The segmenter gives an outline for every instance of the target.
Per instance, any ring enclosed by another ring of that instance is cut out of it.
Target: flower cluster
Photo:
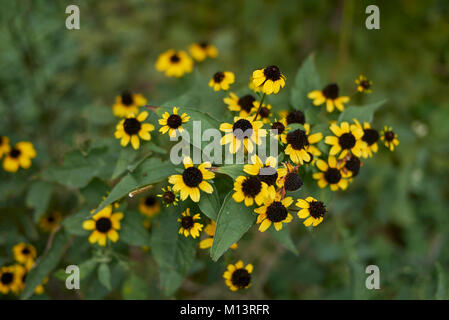
[[[13,146],[10,145],[10,141],[8,137],[4,136],[0,136],[0,159],[3,158],[3,168],[5,171],[15,173],[21,168],[26,169],[30,168],[32,163],[31,160],[36,157],[36,151],[32,143],[23,141],[17,143]]]

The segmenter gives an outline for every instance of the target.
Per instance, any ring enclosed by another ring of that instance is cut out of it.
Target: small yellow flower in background
[[[130,114],[137,114],[140,107],[145,105],[147,101],[141,94],[134,94],[126,91],[121,94],[122,95],[115,98],[115,102],[113,106],[113,112],[114,116],[121,117],[126,117]]]
[[[348,122],[343,122],[339,125],[335,123],[330,125],[330,129],[334,134],[336,136],[326,136],[325,141],[326,144],[332,145],[328,155],[335,156],[340,153],[339,159],[343,159],[349,152],[359,157],[361,157],[366,147],[366,143],[362,139],[364,133],[362,128],[357,125],[353,124],[350,125]]]
[[[271,127],[270,133],[274,138],[280,141],[284,144],[287,144],[287,134],[286,134],[290,128],[287,127],[287,123],[284,117],[279,120],[275,119],[271,124],[270,123]],[[277,130],[276,133],[272,130]]]
[[[277,160],[275,157],[271,156],[266,159],[264,164],[262,161],[257,155],[253,155],[250,159],[252,164],[245,164],[243,171],[249,174],[254,176],[258,176],[261,181],[266,183],[268,187],[268,193],[270,199],[274,199],[276,195],[276,186],[281,187],[283,178],[287,173],[287,168],[277,168]]]
[[[165,72],[166,77],[182,77],[186,73],[192,72],[193,68],[193,61],[191,57],[184,51],[178,51],[171,49],[159,55],[155,66],[158,71]]]
[[[339,96],[339,88],[337,84],[334,83],[330,84],[320,91],[321,90],[314,90],[308,94],[308,98],[313,100],[313,103],[316,107],[326,103],[326,109],[329,113],[333,112],[335,106],[340,112],[344,111],[344,103],[349,102],[350,98],[347,96]]]
[[[162,115],[162,118],[158,120],[159,123],[162,127],[158,130],[163,134],[168,132],[169,136],[173,138],[176,137],[177,132],[182,133],[184,129],[181,124],[188,122],[190,120],[190,116],[185,113],[181,115],[178,114],[179,110],[177,107],[173,107],[172,115],[166,112]]]
[[[28,272],[24,267],[17,265],[16,264],[17,271],[17,275],[20,280],[19,289],[21,292],[25,287],[26,280],[28,273]],[[49,281],[48,277],[45,277],[42,282],[42,283],[37,286],[34,291],[35,294],[40,295],[44,293],[45,289],[44,290],[44,285]]]
[[[370,93],[373,91],[371,89],[372,85],[372,81],[368,80],[364,75],[360,75],[355,81],[355,82],[357,85],[357,89],[359,92]]]
[[[181,223],[180,224],[181,226],[179,230],[179,234],[183,234],[186,237],[190,236],[195,239],[195,238],[199,237],[201,231],[203,227],[203,224],[195,221],[201,219],[199,212],[193,216],[190,215],[190,209],[188,208],[183,212],[182,213],[182,218],[178,218],[177,221]]]
[[[323,218],[327,211],[326,207],[323,202],[317,200],[312,197],[308,197],[304,200],[302,199],[298,199],[296,205],[298,207],[302,209],[298,211],[298,217],[302,219],[307,219],[303,222],[306,227],[312,225],[315,227],[320,224],[323,220]]]
[[[51,212],[44,215],[40,220],[39,225],[43,231],[50,232],[57,228],[62,219],[62,216],[60,212],[54,211],[56,212]]]
[[[254,104],[256,108],[256,110],[259,110],[258,117],[264,124],[270,122],[270,117],[272,117],[272,113],[271,112],[272,106],[269,104],[262,104],[262,106],[260,108],[260,102],[256,101]]]
[[[149,132],[154,130],[156,128],[151,124],[147,123],[143,123],[148,116],[148,112],[143,110],[137,117],[133,114],[128,115],[126,119],[122,119],[116,126],[115,136],[117,139],[121,139],[121,146],[125,147],[131,142],[132,147],[137,150],[140,146],[140,142],[139,137],[144,140],[148,141],[152,138]]]
[[[13,265],[11,266],[4,266],[0,268],[0,293],[5,294],[9,294],[7,293],[11,292],[17,295],[21,288],[21,271],[24,267],[17,265]]]
[[[196,61],[201,62],[207,58],[213,58],[217,57],[218,53],[218,52],[217,48],[213,45],[212,45],[207,42],[201,42],[197,43],[194,43],[189,46],[189,51],[191,55]]]
[[[305,123],[304,128],[305,130],[298,129],[294,131],[289,132],[286,138],[287,146],[285,150],[285,154],[290,156],[290,159],[296,164],[309,163],[314,155],[318,156],[322,153],[312,144],[315,144],[322,140],[323,136],[321,132],[310,134],[310,125]]]
[[[232,92],[230,92],[229,97],[226,97],[222,100],[228,105],[228,109],[231,111],[239,112],[239,116],[242,117],[247,117],[252,113],[256,111],[255,104],[256,100],[254,96],[250,94],[248,94],[239,98],[239,97]]]
[[[342,168],[341,169],[342,177],[350,179],[350,183],[351,182],[353,177],[357,176],[359,172],[362,165],[360,158],[354,155],[350,154],[343,160],[344,164]]]
[[[111,204],[102,209],[90,219],[83,222],[82,227],[86,230],[93,231],[89,237],[89,241],[92,245],[97,242],[101,246],[105,246],[108,239],[114,242],[118,241],[119,237],[117,230],[120,230],[121,227],[120,220],[122,220],[124,216],[122,212],[113,213],[113,208]]]
[[[357,126],[363,130],[363,135],[361,139],[363,141],[367,144],[366,145],[362,150],[362,156],[363,158],[372,157],[373,153],[376,153],[378,150],[378,146],[377,142],[379,139],[379,135],[378,131],[370,127],[372,126],[367,122],[363,122],[363,127],[357,119],[353,119]]]
[[[316,165],[321,172],[314,173],[313,176],[314,179],[318,180],[318,186],[321,188],[325,188],[329,184],[332,191],[337,191],[338,189],[345,190],[348,185],[348,181],[342,176],[341,169],[344,163],[337,163],[337,159],[333,156],[329,156],[328,163],[321,159],[317,159]]]
[[[256,223],[260,224],[259,229],[260,232],[264,232],[273,224],[276,231],[282,230],[283,223],[290,223],[293,219],[292,215],[288,211],[288,207],[293,203],[293,199],[290,197],[285,197],[282,201],[279,193],[274,200],[266,199],[263,206],[262,206],[253,210],[258,214],[257,222]]]
[[[18,262],[24,265],[27,270],[31,269],[34,263],[36,256],[36,250],[34,246],[30,244],[26,244],[22,242],[14,246],[12,250],[13,251],[14,259]]]
[[[171,186],[166,186],[168,187],[162,188],[163,193],[161,194],[159,194],[156,196],[162,198],[163,203],[168,207],[170,205],[176,206],[179,200],[179,196],[178,193],[173,192]]]
[[[285,77],[277,66],[269,66],[263,69],[255,70],[252,75],[252,82],[254,86],[258,88],[264,93],[268,95],[273,93],[276,94],[280,91],[279,90],[285,86]]]
[[[200,240],[199,247],[202,249],[206,249],[211,247],[213,242],[213,238],[215,234],[216,224],[216,222],[215,221],[211,221],[204,229],[204,231],[209,237],[201,241]],[[235,243],[231,245],[230,248],[234,250],[238,247],[237,243]]]
[[[208,161],[201,164],[197,167],[194,166],[191,157],[184,157],[183,161],[185,170],[183,171],[182,175],[174,175],[170,176],[168,180],[173,186],[173,192],[180,192],[180,197],[183,202],[189,195],[193,202],[199,202],[200,198],[200,189],[205,192],[209,194],[213,192],[213,186],[205,180],[210,180],[214,178],[215,174],[207,169],[211,167],[211,165]]]
[[[246,206],[251,206],[255,201],[257,205],[261,205],[266,198],[270,196],[270,193],[268,189],[268,185],[264,182],[260,180],[259,176],[252,176],[248,177],[242,176],[238,176],[235,181],[233,190],[235,191],[232,197],[238,203],[244,201]]]
[[[248,263],[245,267],[243,262],[240,260],[234,265],[230,263],[227,267],[227,271],[224,272],[223,277],[227,286],[229,287],[231,291],[236,291],[240,289],[247,289],[251,284],[251,274],[253,270],[253,265]]]
[[[151,217],[155,215],[160,212],[160,204],[156,197],[149,195],[150,196],[142,197],[140,200],[139,205],[139,209],[140,213],[148,217]]]
[[[384,126],[384,130],[382,130],[380,139],[383,141],[384,141],[385,146],[391,151],[394,151],[395,146],[398,146],[399,144],[398,135],[392,131],[392,127]]]
[[[31,167],[31,159],[36,158],[36,152],[32,143],[30,142],[18,142],[15,146],[9,149],[9,152],[6,153],[3,162],[3,167],[5,171],[12,172],[17,172],[20,167],[27,169]]]
[[[219,130],[226,133],[220,140],[221,145],[229,145],[229,152],[236,153],[240,148],[244,148],[250,153],[252,153],[254,149],[254,144],[260,145],[262,142],[261,138],[266,136],[266,130],[261,128],[263,127],[263,121],[253,121],[251,117],[234,117],[234,124],[226,123],[221,123]]]
[[[10,153],[9,152],[11,148],[9,142],[9,138],[5,136],[0,136],[0,158],[2,158],[4,154]]]
[[[219,89],[225,90],[225,91],[229,89],[230,84],[234,83],[235,81],[235,77],[234,73],[227,71],[223,71],[225,72],[216,72],[209,82],[209,86],[213,88],[215,92],[221,90]]]

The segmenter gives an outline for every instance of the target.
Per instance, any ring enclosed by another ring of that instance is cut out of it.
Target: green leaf
[[[63,220],[61,224],[69,234],[80,236],[85,236],[89,234],[89,231],[83,229],[82,227],[82,223],[87,219],[90,217],[90,210],[84,209],[74,214],[69,216]]]
[[[299,69],[295,78],[294,86],[291,91],[290,101],[293,107],[298,110],[305,110],[313,106],[312,100],[307,97],[308,93],[314,90],[321,90],[321,84],[319,75],[315,67],[315,58],[314,54],[310,54],[303,63]]]
[[[181,284],[192,266],[195,257],[197,242],[189,236],[188,238],[178,234],[179,226],[177,222],[177,216],[172,210],[160,215],[154,225],[151,240],[151,246],[154,257],[159,267],[161,286],[166,296],[171,296]]]
[[[239,241],[242,236],[248,231],[251,226],[255,223],[256,217],[253,212],[253,208],[245,206],[244,203],[236,203],[232,197],[233,190],[226,197],[220,209],[218,216],[213,244],[211,248],[210,253],[212,260],[217,261],[222,256],[224,252],[228,250],[231,245]]]
[[[139,246],[150,246],[150,238],[148,230],[144,226],[142,222],[143,221],[142,217],[139,212],[127,211],[125,217],[122,221],[121,225],[121,229],[119,231],[120,240],[130,245]]]
[[[147,285],[146,285],[145,281],[132,272],[124,282],[122,288],[122,295],[123,299],[128,300],[144,300],[148,299]]]
[[[440,300],[444,300],[448,299],[449,294],[448,290],[447,281],[446,275],[440,263],[437,262],[435,265],[436,266],[437,276],[437,288],[435,296],[435,299]]]
[[[140,150],[136,150],[129,148],[123,148],[120,152],[114,171],[112,175],[111,179],[115,179],[121,175],[128,170],[129,166],[135,161],[139,154]]]
[[[30,270],[27,276],[26,281],[25,287],[21,295],[21,299],[28,299],[33,294],[36,287],[42,283],[44,279],[57,265],[63,253],[68,239],[66,233],[59,231],[55,236],[51,246],[48,252],[44,255],[40,257],[37,266]]]
[[[104,263],[101,263],[97,271],[99,282],[103,285],[109,290],[111,290],[111,273],[108,264]]]
[[[285,223],[280,231],[276,231],[273,225],[268,230],[271,236],[277,240],[287,249],[296,255],[298,255],[299,254],[297,249],[291,238],[291,236],[287,225]]]
[[[207,216],[214,221],[216,221],[218,214],[218,213],[220,206],[220,202],[217,190],[214,185],[215,184],[211,184],[214,190],[213,193],[209,194],[204,192],[201,193],[200,200],[198,204],[199,207],[202,212],[203,213]]]
[[[176,174],[175,167],[168,161],[163,162],[159,159],[155,158],[149,158],[142,162],[133,172],[129,173],[116,185],[114,187],[104,201],[103,200],[95,212],[95,213],[116,201],[127,195],[132,191],[161,181],[168,178],[171,174]]]
[[[387,99],[369,104],[361,106],[351,106],[345,109],[340,115],[338,119],[339,123],[346,121],[351,123],[355,117],[360,123],[367,122],[371,122],[375,111],[384,104],[386,103]]]
[[[235,180],[238,176],[245,175],[244,171],[243,173],[244,164],[236,164],[234,165],[228,165],[220,167],[217,168],[216,172],[228,175],[229,176]]]
[[[29,207],[34,209],[34,215],[33,217],[35,222],[38,222],[44,213],[47,211],[53,189],[53,185],[50,183],[42,181],[37,181],[31,185],[26,198],[26,205]]]

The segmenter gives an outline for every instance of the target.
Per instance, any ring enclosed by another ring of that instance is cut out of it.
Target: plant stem
[[[260,104],[257,111],[255,116],[253,120],[253,121],[257,121],[256,120],[261,109],[265,98],[266,97],[266,93],[264,93],[261,99]]]

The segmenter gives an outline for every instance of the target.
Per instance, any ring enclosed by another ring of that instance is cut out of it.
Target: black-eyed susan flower
[[[151,217],[155,215],[160,212],[160,204],[156,197],[152,195],[147,195],[149,196],[143,197],[141,198],[139,204],[139,209],[140,213],[148,217]]]
[[[232,92],[230,92],[229,97],[226,97],[222,100],[228,105],[228,109],[231,111],[239,112],[239,116],[242,117],[247,117],[252,113],[256,111],[256,109],[255,104],[256,100],[254,96],[250,94],[245,95],[239,98],[239,97]]]
[[[61,213],[57,211],[53,211],[48,213],[43,216],[42,217],[39,222],[39,225],[42,230],[46,232],[50,232],[57,228],[62,219],[62,217]]]
[[[288,143],[287,142],[287,133],[289,130],[288,126],[287,128],[287,123],[284,117],[279,120],[275,119],[270,125],[270,133],[272,137],[273,137],[284,144]]]
[[[282,178],[282,184],[286,192],[292,192],[298,190],[302,187],[304,183],[299,175],[298,170],[299,166],[292,166],[292,165],[288,163],[284,166],[286,166],[286,171],[287,171],[286,175]]]
[[[350,124],[347,122],[343,122],[339,125],[335,123],[331,124],[330,129],[334,134],[334,136],[326,136],[325,143],[332,146],[329,152],[330,156],[334,156],[340,153],[339,159],[344,158],[349,152],[361,158],[363,152],[366,145],[364,141],[362,141],[363,129],[354,124]]]
[[[358,175],[359,172],[362,165],[360,158],[356,156],[351,154],[346,157],[346,158],[342,160],[345,163],[342,167],[341,172],[344,178],[352,178]]]
[[[359,92],[370,93],[373,91],[371,89],[372,85],[372,81],[368,80],[364,75],[360,75],[355,81],[356,85],[357,85],[357,89]]]
[[[286,197],[282,200],[279,193],[274,200],[267,198],[264,203],[264,205],[253,210],[258,214],[257,223],[260,224],[259,229],[260,232],[264,232],[273,224],[276,231],[278,231],[282,229],[284,223],[288,223],[292,221],[293,217],[288,211],[288,207],[293,203],[293,199],[290,197]]]
[[[179,114],[179,108],[173,107],[172,115],[165,111],[161,119],[157,120],[162,127],[158,130],[163,134],[168,132],[169,136],[173,138],[177,136],[177,131],[181,134],[184,130],[181,124],[188,122],[191,118],[185,113]]]
[[[140,142],[139,138],[147,141],[151,140],[150,130],[151,131],[155,130],[154,125],[147,123],[143,123],[148,116],[148,112],[143,110],[137,117],[133,114],[129,114],[126,119],[121,120],[116,127],[115,136],[117,139],[121,139],[121,146],[125,147],[131,142],[132,147],[137,150],[140,146]]]
[[[303,112],[299,110],[295,110],[293,111],[289,111],[285,113],[286,112],[281,112],[282,115],[285,115],[285,117],[287,124],[288,125],[296,123],[303,125],[305,124],[305,116]]]
[[[399,144],[398,135],[392,131],[392,127],[384,126],[384,130],[382,130],[380,139],[383,141],[384,141],[385,146],[391,151],[394,151],[395,146],[398,146]]]
[[[137,114],[140,107],[145,105],[147,101],[141,94],[133,94],[128,91],[124,91],[120,96],[115,97],[115,102],[113,106],[113,112],[114,116],[121,117],[125,117],[131,114]]]
[[[108,239],[113,242],[117,242],[119,238],[118,230],[120,230],[121,226],[120,220],[122,220],[124,216],[122,212],[117,212],[113,213],[113,209],[112,205],[108,205],[97,213],[90,219],[83,222],[82,227],[86,230],[93,231],[89,237],[89,242],[92,244],[97,243],[101,246],[105,246]]]
[[[262,142],[261,138],[266,136],[266,130],[261,128],[263,127],[263,121],[253,121],[251,117],[234,117],[234,124],[226,123],[222,123],[220,126],[220,130],[226,134],[220,140],[221,145],[229,145],[229,152],[236,153],[240,148],[244,148],[250,153],[252,153],[254,149],[254,144],[260,145]]]
[[[310,135],[310,125],[306,124],[304,126],[304,130],[298,129],[288,133],[286,138],[287,142],[287,146],[285,150],[285,154],[290,156],[290,159],[296,164],[301,164],[310,162],[312,158],[311,155],[320,155],[321,153],[313,144],[319,143],[323,137],[321,131]]]
[[[254,86],[260,88],[261,92],[268,95],[273,93],[276,94],[280,91],[279,90],[285,86],[285,76],[283,75],[278,67],[273,65],[262,69],[255,70],[252,75],[252,82]]]
[[[10,153],[9,152],[11,147],[10,146],[9,142],[9,138],[5,136],[0,136],[0,158],[2,158],[4,154]]]
[[[258,176],[261,181],[266,183],[268,187],[268,196],[270,199],[274,199],[276,194],[276,186],[281,188],[283,178],[287,172],[287,168],[277,167],[277,159],[272,156],[266,158],[265,163],[256,155],[253,155],[250,160],[251,160],[251,164],[244,165],[244,172],[254,176]]]
[[[216,221],[212,221],[208,224],[207,224],[203,231],[209,236],[205,239],[201,241],[200,240],[199,247],[202,249],[206,249],[211,247],[213,243],[213,238],[215,234],[216,225]],[[234,250],[238,247],[237,243],[235,243],[231,245],[230,248]]]
[[[223,277],[227,286],[229,287],[231,291],[236,291],[240,289],[247,289],[251,284],[251,274],[253,270],[253,265],[248,263],[245,267],[243,262],[240,259],[235,265],[231,264],[227,265],[227,270],[224,272]]]
[[[303,223],[307,227],[311,225],[315,227],[321,223],[327,211],[326,207],[324,203],[315,199],[312,197],[308,197],[304,200],[302,199],[298,199],[296,205],[298,207],[302,209],[298,211],[298,217],[301,219],[305,219]]]
[[[261,104],[257,101],[253,104],[255,104],[256,110],[258,110],[258,118],[256,119],[260,119],[264,124],[270,122],[270,117],[272,117],[272,113],[271,112],[272,106],[269,104],[262,104],[262,106],[259,105]]]
[[[159,56],[156,62],[156,69],[161,72],[165,72],[166,77],[182,77],[186,73],[192,72],[193,68],[193,61],[191,57],[184,51],[178,51],[171,49],[159,55]]]
[[[340,112],[344,111],[344,104],[349,102],[350,98],[347,96],[339,96],[339,88],[337,84],[333,83],[327,86],[321,90],[315,90],[307,94],[309,99],[313,99],[313,103],[316,107],[326,103],[326,109],[329,113],[333,112],[335,106]]]
[[[167,208],[170,205],[176,206],[179,200],[179,195],[172,190],[171,186],[166,186],[168,187],[162,188],[163,193],[161,194],[159,194],[156,196],[162,198],[163,205],[164,203]]]
[[[210,80],[208,85],[214,89],[214,91],[219,91],[220,89],[225,90],[225,91],[229,89],[230,84],[234,83],[235,81],[235,76],[233,72],[227,71],[223,71],[225,72],[216,72]]]
[[[197,167],[194,166],[191,157],[184,157],[183,162],[185,168],[182,175],[174,175],[170,176],[168,180],[173,186],[173,192],[180,192],[180,197],[183,202],[188,196],[195,202],[199,202],[200,198],[200,189],[205,192],[209,194],[213,192],[213,188],[211,184],[206,180],[210,180],[216,177],[214,173],[208,170],[211,166],[210,162],[205,162],[201,164]]]
[[[183,234],[186,238],[190,235],[194,239],[200,236],[200,231],[202,231],[203,226],[204,225],[196,221],[201,219],[200,214],[198,213],[192,216],[190,214],[190,209],[188,208],[183,212],[181,213],[182,217],[177,219],[177,220],[180,224],[179,234]]]
[[[255,201],[257,205],[261,205],[264,202],[265,198],[269,197],[270,195],[267,184],[261,180],[259,176],[251,176],[247,177],[243,176],[238,176],[235,181],[233,190],[235,191],[232,197],[235,201],[239,203],[243,201],[246,206],[251,206]]]
[[[328,163],[321,159],[316,160],[316,165],[321,172],[314,173],[313,176],[314,179],[318,180],[318,185],[320,188],[324,188],[329,184],[332,191],[336,191],[339,189],[344,190],[347,188],[348,182],[342,175],[341,170],[343,163],[339,162],[339,164],[334,156],[329,156]]]
[[[13,251],[14,259],[18,262],[24,265],[27,270],[31,269],[34,263],[36,256],[36,250],[34,246],[30,244],[27,244],[23,242],[22,242],[15,245],[12,250]]]
[[[14,147],[10,148],[9,152],[6,153],[3,162],[3,167],[5,171],[12,172],[17,172],[20,167],[24,169],[30,168],[31,164],[31,159],[36,158],[36,152],[32,143],[30,142],[18,142]]]
[[[208,43],[209,42],[200,42],[198,43],[194,43],[189,46],[189,52],[192,57],[197,61],[200,62],[206,59],[207,58],[213,58],[217,57],[218,53],[218,52],[217,48],[213,45]]]
[[[7,294],[10,292],[16,294],[20,291],[21,285],[21,281],[19,272],[22,267],[18,265],[14,265],[10,266],[4,266],[0,268],[0,292],[3,294]]]
[[[363,158],[372,157],[373,153],[375,153],[378,151],[378,147],[377,140],[378,142],[380,136],[379,135],[378,131],[372,128],[368,122],[364,122],[362,126],[358,120],[354,118],[354,121],[358,127],[362,128],[363,132],[363,137],[360,139],[366,143],[366,147],[362,149],[362,156]]]

